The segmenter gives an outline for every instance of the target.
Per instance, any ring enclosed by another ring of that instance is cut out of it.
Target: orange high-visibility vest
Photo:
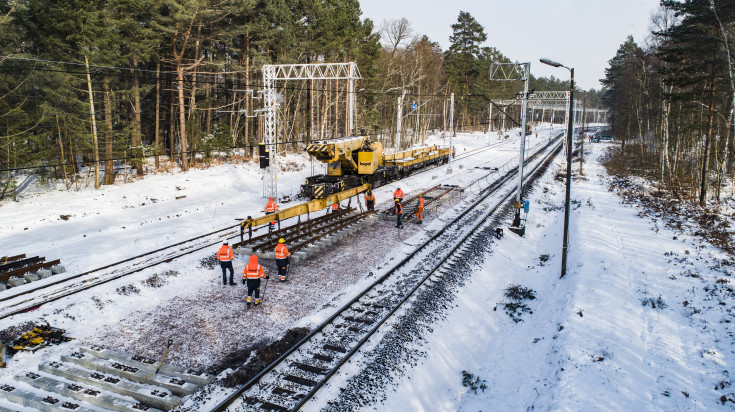
[[[227,245],[223,245],[219,250],[217,254],[217,259],[220,261],[232,261],[234,258],[234,254],[231,248]]]
[[[398,214],[402,214],[403,209],[401,203],[397,202],[395,204],[395,213]]]
[[[366,194],[365,196],[365,200],[368,201],[375,201],[375,196],[372,194]]]
[[[424,198],[422,197],[420,198],[419,198],[418,202],[418,206],[419,208],[423,208],[424,206]]]
[[[284,259],[290,256],[291,255],[287,248],[285,244],[279,243],[275,248],[275,258],[278,259]]]
[[[243,275],[243,279],[252,279],[265,278],[264,270],[261,265],[257,264],[254,267],[249,264],[245,267]]]
[[[400,189],[397,189],[394,193],[393,197],[402,200],[404,196],[404,192]]]
[[[274,212],[278,211],[278,207],[274,201],[269,200],[266,205],[265,208],[265,212]]]

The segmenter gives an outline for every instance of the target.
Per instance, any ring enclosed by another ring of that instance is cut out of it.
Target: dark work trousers
[[[275,230],[276,221],[270,221],[269,224],[268,229],[269,227],[269,233],[270,233]],[[266,212],[265,215],[269,215],[274,213],[276,212]]]
[[[396,227],[401,228],[403,226],[402,221],[402,213],[398,213],[396,214],[397,218],[397,223]]]
[[[247,290],[247,296],[250,297],[254,295],[255,300],[259,299],[260,295],[259,291],[260,289],[261,280],[262,279],[259,278],[255,279],[248,279],[246,280]]]
[[[226,273],[227,269],[229,269],[230,275],[229,280],[230,284],[234,284],[233,279],[234,271],[232,261],[220,261],[222,272],[223,280],[223,284],[226,285],[227,283]]]
[[[288,268],[288,266],[290,263],[290,259],[291,258],[287,257],[283,259],[276,259],[276,262],[278,271],[279,279],[282,280],[286,280]]]
[[[375,202],[373,201],[366,201],[366,204],[367,210],[374,210],[374,206]]]

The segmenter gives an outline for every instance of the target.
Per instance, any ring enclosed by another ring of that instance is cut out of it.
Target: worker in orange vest
[[[278,211],[279,209],[277,205],[273,199],[273,197],[269,197],[269,199],[265,207],[265,214],[268,215],[272,214]],[[269,233],[273,231],[275,228],[276,221],[271,221],[269,224]]]
[[[418,224],[422,224],[423,217],[424,203],[424,199],[422,194],[419,194],[419,197],[416,206],[416,223]]]
[[[368,190],[367,195],[366,193],[365,198],[367,210],[374,210],[375,201],[375,197],[371,190]]]
[[[278,272],[279,277],[280,281],[286,281],[287,279],[288,268],[290,264],[290,258],[291,254],[285,244],[285,240],[282,238],[280,238],[275,248],[275,255]]]
[[[269,279],[269,276],[265,275],[263,267],[258,264],[258,259],[256,255],[251,255],[250,257],[249,264],[245,266],[243,274],[243,284],[247,284],[247,306],[250,307],[253,295],[254,295],[254,305],[260,305],[260,288],[261,278]]]
[[[403,225],[402,222],[402,218],[403,208],[401,202],[400,203],[397,199],[395,202],[395,213],[397,217],[397,223],[396,227],[400,229]]]
[[[401,189],[400,187],[395,191],[393,196],[395,201],[398,202],[402,203],[404,197],[404,193]]]
[[[340,207],[340,203],[339,202],[335,202],[331,207],[331,213],[335,213],[339,211]]]
[[[232,250],[229,246],[227,241],[225,241],[219,250],[216,256],[220,263],[222,271],[223,281],[223,285],[227,285],[226,271],[229,269],[230,275],[229,281],[230,285],[235,285],[234,280],[233,282],[234,271],[232,262],[234,258],[234,254]]]

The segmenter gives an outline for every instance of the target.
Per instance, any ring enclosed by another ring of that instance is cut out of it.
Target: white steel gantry
[[[567,134],[569,114],[569,105],[570,91],[536,91],[528,97],[528,107],[534,109],[552,109],[552,119],[556,110],[564,110],[565,114],[564,126]],[[501,106],[522,105],[522,99],[511,99],[509,100],[498,100],[494,102]],[[492,123],[492,104],[490,117]]]
[[[357,64],[353,62],[341,63],[263,65],[264,97],[264,108],[265,116],[261,141],[266,147],[268,151],[269,165],[264,171],[263,180],[263,196],[277,198],[277,170],[275,150],[277,141],[277,132],[276,115],[278,104],[275,88],[275,81],[304,80],[348,80],[348,126],[350,134],[354,129],[355,81],[361,79]]]

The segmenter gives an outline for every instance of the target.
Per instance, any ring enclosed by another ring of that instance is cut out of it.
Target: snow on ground
[[[34,370],[38,362],[55,359],[75,346],[97,344],[155,358],[161,355],[167,339],[173,338],[176,344],[166,358],[172,363],[204,369],[217,368],[228,355],[259,339],[275,339],[288,329],[298,326],[312,326],[328,315],[370,279],[371,268],[384,266],[406,245],[389,231],[391,224],[379,223],[370,229],[371,233],[354,235],[349,248],[329,250],[322,256],[294,267],[290,283],[280,284],[273,278],[268,286],[265,306],[255,315],[243,313],[243,286],[222,287],[220,267],[209,269],[202,267],[201,260],[216,251],[202,251],[120,279],[0,322],[0,330],[29,321],[47,320],[53,326],[64,328],[75,339],[72,343],[42,350],[34,354],[18,353],[5,369],[0,369],[0,379],[6,379],[19,371]],[[29,189],[19,195],[19,201],[0,203],[0,255],[24,253],[61,259],[70,274],[82,272],[237,223],[235,218],[260,215],[264,204],[261,175],[255,162],[226,164],[189,172],[152,174],[131,183],[77,191],[42,191]],[[400,183],[406,194],[441,183],[466,184],[488,172],[475,166],[500,167],[517,155],[520,140],[511,132],[508,139],[491,136],[492,147],[471,157],[459,158],[475,149],[487,147],[488,139],[484,134],[461,134],[453,141],[458,150],[451,175],[443,167],[411,176]],[[311,169],[307,157],[297,154],[282,159],[289,169],[278,176],[281,193],[295,193]],[[388,185],[375,190],[379,205],[386,205],[396,185]],[[528,148],[547,141],[549,129],[542,127],[540,135],[531,137]],[[235,262],[235,277],[240,279],[246,258],[238,257]],[[428,140],[441,144],[449,139],[434,137]],[[266,261],[266,266],[273,275],[272,263]],[[354,264],[355,255],[361,258],[360,264]],[[417,229],[404,230],[405,237]],[[61,214],[71,216],[68,220],[60,219]]]
[[[734,363],[732,312],[735,296],[732,283],[732,257],[684,232],[670,230],[654,219],[639,218],[640,207],[621,203],[620,197],[609,189],[609,179],[597,160],[606,144],[595,144],[585,166],[586,176],[573,184],[568,274],[559,280],[563,221],[564,182],[547,173],[531,194],[531,212],[525,239],[509,233],[493,245],[483,264],[461,291],[453,309],[417,345],[417,351],[428,354],[416,367],[399,367],[399,383],[387,391],[387,399],[374,407],[378,410],[448,411],[461,410],[732,410],[735,404],[729,371]],[[532,312],[523,312],[517,324],[506,312],[504,290],[513,284],[533,289],[536,299],[523,301]],[[463,371],[470,374],[463,385]]]

